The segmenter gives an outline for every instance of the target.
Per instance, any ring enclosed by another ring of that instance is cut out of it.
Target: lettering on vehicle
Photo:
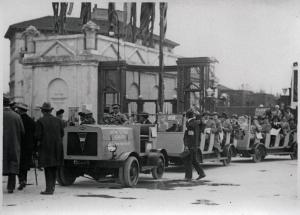
[[[131,145],[130,142],[118,141],[109,141],[107,145],[110,143],[112,143],[116,145],[117,147],[120,146],[127,146]]]
[[[128,130],[121,130],[113,129],[115,130],[111,130],[110,133],[110,139],[113,140],[127,140],[128,138]]]
[[[126,134],[112,134],[114,135],[110,135],[110,139],[113,140],[127,140],[128,139],[128,135]]]

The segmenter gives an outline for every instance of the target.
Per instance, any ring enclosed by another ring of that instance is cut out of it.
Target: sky
[[[180,44],[173,52],[183,57],[215,57],[219,62],[216,66],[216,73],[220,84],[238,90],[242,84],[247,85],[255,92],[262,90],[268,93],[282,93],[282,88],[290,87],[292,63],[300,60],[300,1],[295,0],[198,0],[171,0],[168,5],[167,19],[168,24],[166,37]],[[8,92],[9,72],[9,40],[4,38],[5,33],[10,25],[16,23],[53,14],[51,1],[47,0],[0,0],[0,69],[3,80],[1,82],[4,92]],[[73,17],[80,17],[80,1],[65,0],[74,3]],[[91,0],[92,3],[97,3],[98,7],[107,8],[108,1],[97,0]],[[154,33],[159,33],[159,18],[157,9]],[[115,1],[118,10],[123,8],[123,1]],[[139,17],[140,1],[137,6]]]

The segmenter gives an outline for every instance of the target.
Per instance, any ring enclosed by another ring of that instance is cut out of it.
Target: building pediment
[[[132,62],[135,62],[141,64],[145,64],[146,62],[143,56],[139,50],[137,49],[136,49],[130,53],[128,57],[128,60]]]
[[[55,41],[52,45],[41,54],[41,57],[53,57],[64,56],[68,56],[72,57],[75,56],[75,52],[60,41]]]

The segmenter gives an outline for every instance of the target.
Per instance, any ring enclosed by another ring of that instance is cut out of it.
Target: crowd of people
[[[8,176],[7,187],[8,193],[13,193],[16,186],[16,176],[18,176],[19,184],[18,190],[25,189],[27,182],[27,172],[32,165],[33,156],[38,159],[39,168],[43,168],[45,173],[46,189],[40,194],[54,194],[57,168],[63,163],[63,152],[62,139],[64,135],[64,127],[76,125],[72,122],[68,122],[63,119],[64,110],[61,109],[56,112],[56,117],[51,114],[53,108],[50,103],[45,102],[40,108],[42,115],[36,122],[27,114],[28,106],[23,103],[11,103],[9,98],[4,95],[3,102],[3,175]],[[191,109],[186,112],[186,122],[184,134],[185,157],[184,162],[186,166],[186,180],[191,180],[192,176],[192,166],[194,166],[199,175],[197,179],[206,177],[197,159],[197,147],[199,143],[200,134],[208,132],[216,134],[213,148],[216,152],[221,151],[225,133],[230,133],[232,137],[238,137],[248,128],[252,133],[261,132],[264,139],[266,133],[270,132],[272,128],[279,130],[281,135],[286,135],[292,130],[297,130],[297,120],[289,107],[284,110],[280,110],[277,104],[272,109],[268,109],[262,114],[251,118],[250,129],[249,124],[250,117],[245,115],[241,116],[233,114],[229,117],[226,113],[219,114],[216,112],[203,112],[201,115],[196,109]],[[113,104],[111,112],[104,113],[103,122],[107,124],[125,125],[130,123],[153,124],[149,119],[149,114],[145,112],[141,113],[137,118],[131,118],[120,112],[120,104]],[[79,113],[81,125],[86,124],[96,124],[91,111],[85,110]],[[183,129],[182,125],[176,124],[170,127],[167,123],[162,120],[157,120],[158,128],[167,131],[178,131]]]
[[[3,101],[3,175],[8,176],[7,187],[7,193],[13,193],[16,186],[16,177],[18,177],[19,183],[18,190],[23,190],[27,184],[27,172],[32,167],[34,159],[38,159],[38,168],[43,168],[45,175],[46,187],[44,191],[40,191],[42,195],[50,195],[54,193],[55,188],[57,168],[63,164],[63,151],[62,138],[64,135],[64,128],[66,124],[62,119],[63,110],[56,111],[57,118],[51,114],[53,108],[50,103],[45,102],[40,108],[43,116],[35,122],[27,113],[28,109],[27,105],[23,103],[11,103],[8,97],[4,96]]]

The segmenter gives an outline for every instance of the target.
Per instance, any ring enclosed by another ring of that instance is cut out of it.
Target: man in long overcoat
[[[20,156],[20,146],[22,137],[24,134],[24,129],[21,117],[10,108],[10,103],[9,98],[4,96],[3,101],[3,108],[4,106],[3,113],[3,172],[2,174],[8,177],[7,187],[8,193],[12,193],[15,188],[16,184],[16,176],[19,172]]]
[[[188,110],[186,114],[187,121],[186,122],[186,130],[184,134],[184,145],[185,149],[189,152],[187,156],[183,159],[185,166],[185,179],[189,181],[192,180],[192,173],[193,167],[195,168],[198,174],[198,176],[197,180],[201,179],[201,178],[205,177],[205,174],[199,163],[198,158],[198,145],[200,141],[200,125],[201,121],[196,119],[194,116],[194,112],[192,110]]]
[[[45,173],[46,186],[46,190],[41,192],[41,194],[49,195],[53,194],[55,189],[56,175],[57,168],[62,165],[63,161],[63,150],[62,139],[64,132],[62,121],[56,117],[54,117],[51,113],[53,109],[50,103],[45,102],[42,106],[41,109],[43,116],[37,121],[36,128],[35,136],[38,142],[39,162],[40,166],[44,167]]]
[[[35,133],[35,123],[33,119],[27,115],[28,106],[26,104],[22,103],[16,103],[15,105],[16,111],[21,117],[24,126],[25,132],[24,138],[22,139],[21,144],[20,166],[20,169],[18,177],[19,179],[19,185],[18,190],[21,190],[26,186],[27,182],[27,172],[30,168],[32,163],[32,157],[35,144],[34,131]]]

